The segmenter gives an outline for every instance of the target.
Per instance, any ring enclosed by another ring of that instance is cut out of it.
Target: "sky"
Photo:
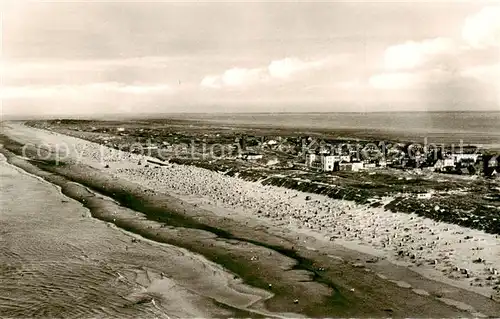
[[[164,2],[97,1],[75,2],[32,2],[20,1],[2,2],[2,115],[35,115],[70,114],[81,115],[195,112],[339,112],[471,110],[500,110],[500,1],[413,1],[259,2],[230,1]]]

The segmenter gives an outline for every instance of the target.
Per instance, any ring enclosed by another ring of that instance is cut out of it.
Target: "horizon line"
[[[274,114],[327,114],[359,114],[408,113],[500,113],[500,109],[493,109],[489,110],[433,110],[429,111],[417,110],[391,111],[315,111],[311,112],[305,111],[280,111],[258,112],[227,112],[223,111],[219,112],[160,112],[128,114],[120,113],[85,114],[49,114],[27,115],[1,114],[0,121],[17,120],[56,119],[71,118],[90,118],[94,119],[99,118],[107,118],[115,116],[118,118],[134,118],[147,116],[149,117],[153,116],[184,115],[194,114],[203,115],[237,115]]]

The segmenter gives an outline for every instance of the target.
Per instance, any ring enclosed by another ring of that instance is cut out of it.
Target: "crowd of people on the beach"
[[[500,284],[500,237],[473,230],[469,230],[460,226],[441,223],[411,214],[389,212],[384,209],[358,205],[347,201],[334,200],[323,196],[303,193],[298,191],[246,181],[197,167],[172,164],[162,167],[136,165],[115,170],[118,176],[140,183],[158,191],[203,198],[210,205],[221,206],[248,217],[271,221],[273,225],[285,228],[292,228],[299,232],[306,230],[314,232],[329,240],[342,244],[349,242],[370,247],[393,260],[403,261],[416,267],[439,270],[451,279],[461,279],[469,281],[471,286],[498,289]]]

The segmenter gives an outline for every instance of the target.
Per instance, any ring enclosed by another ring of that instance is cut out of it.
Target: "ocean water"
[[[323,130],[348,137],[369,138],[391,138],[414,141],[421,143],[425,138],[434,143],[453,143],[457,145],[462,140],[464,144],[476,144],[494,147],[500,147],[500,110],[496,112],[406,112],[354,113],[276,113],[214,114],[185,114],[172,116],[178,118],[207,121],[216,123],[270,127],[296,128],[301,131]]]
[[[142,239],[132,244],[130,236],[117,228],[90,216],[90,212],[77,202],[65,196],[53,185],[27,174],[7,163],[0,153],[0,318],[181,318],[226,317],[233,316],[232,312],[213,303],[214,298],[225,301],[237,295],[244,302],[253,295],[240,293],[227,283],[232,276],[223,269],[200,256],[175,246],[153,243]]]

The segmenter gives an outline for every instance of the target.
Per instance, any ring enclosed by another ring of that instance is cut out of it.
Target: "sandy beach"
[[[248,312],[239,309],[273,295],[267,292],[244,286],[229,273],[217,265],[198,255],[181,248],[148,240],[110,224],[91,217],[89,211],[78,202],[62,194],[59,188],[6,162],[5,158],[0,154],[1,200],[0,272],[0,312],[3,318],[25,317],[61,317],[176,318],[212,316],[217,317],[239,315],[259,315],[258,309]],[[214,301],[227,305],[227,310],[216,305]],[[127,218],[126,212],[122,211],[121,218]],[[29,200],[25,197],[19,194],[29,194]],[[263,312],[268,316],[276,315]]]
[[[395,289],[407,290],[413,298],[424,298],[474,317],[493,316],[499,309],[499,299],[500,240],[497,236],[455,225],[438,222],[411,214],[396,213],[312,194],[246,181],[196,167],[171,164],[160,166],[149,163],[146,168],[146,158],[104,147],[100,145],[55,133],[29,128],[16,124],[5,128],[5,134],[21,143],[45,144],[48,149],[54,149],[63,142],[70,146],[71,160],[104,173],[111,179],[122,180],[149,190],[152,195],[168,194],[198,209],[203,209],[213,215],[214,219],[230,220],[251,227],[266,229],[267,233],[293,241],[303,254],[320,254],[334,263],[339,260],[345,261],[358,272],[370,273]],[[362,256],[357,262],[353,256]],[[443,311],[442,316],[450,315]],[[156,229],[157,225],[148,225]]]
[[[0,319],[27,318],[224,318],[500,318],[500,1],[306,1],[121,1],[7,1],[2,8],[2,33],[0,151]]]
[[[188,201],[212,207],[224,207],[229,216],[243,219],[252,218],[266,221],[277,227],[281,227],[290,231],[309,235],[325,241],[332,241],[347,248],[362,251],[398,264],[410,266],[416,271],[432,278],[445,281],[466,289],[480,293],[488,297],[496,295],[498,286],[500,265],[500,239],[498,235],[493,235],[455,225],[438,222],[412,214],[392,213],[380,208],[357,205],[347,201],[334,200],[324,196],[303,193],[272,186],[266,186],[229,177],[199,168],[185,166],[171,165],[167,167],[146,167],[120,168],[116,169],[116,176],[140,183],[158,191],[173,193]]]

